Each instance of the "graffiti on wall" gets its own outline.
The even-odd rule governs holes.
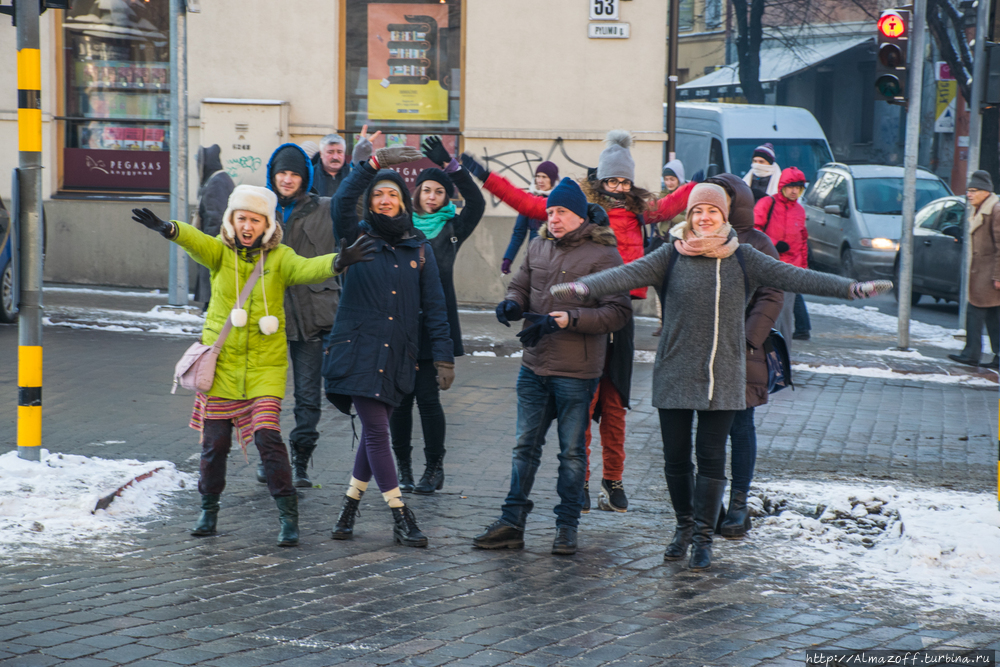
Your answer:
[[[587,170],[589,176],[592,168],[571,158],[566,151],[563,139],[559,137],[552,142],[545,157],[539,151],[523,149],[490,155],[487,150],[483,149],[483,160],[490,171],[506,177],[518,186],[527,187],[534,183],[534,174],[538,164],[551,158],[558,149],[564,159],[572,164]],[[489,199],[491,206],[496,209],[502,201],[491,195]]]

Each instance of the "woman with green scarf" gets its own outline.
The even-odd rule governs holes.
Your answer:
[[[442,168],[426,168],[418,176],[413,194],[414,210],[412,217],[414,227],[425,235],[433,249],[444,293],[455,357],[464,355],[453,276],[454,265],[459,249],[480,222],[485,210],[485,200],[479,188],[470,175],[447,151],[438,137],[428,137],[422,147],[425,156]],[[392,446],[396,458],[401,491],[429,494],[442,488],[444,479],[443,465],[446,424],[431,352],[431,340],[422,327],[415,391],[403,399],[390,418]],[[424,437],[425,470],[419,482],[414,486],[411,457],[412,409],[415,398],[417,403]],[[465,203],[459,214],[452,200],[456,186]]]

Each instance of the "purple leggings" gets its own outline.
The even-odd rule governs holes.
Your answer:
[[[394,407],[375,399],[353,395],[352,400],[362,424],[362,430],[352,475],[361,482],[369,482],[373,474],[380,491],[384,493],[399,486],[391,446],[389,419]]]

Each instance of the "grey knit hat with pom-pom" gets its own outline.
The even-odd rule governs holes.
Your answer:
[[[635,163],[629,150],[632,144],[632,139],[630,133],[624,130],[613,130],[608,133],[606,140],[607,146],[600,155],[597,173],[597,179],[602,180],[613,178],[622,178],[634,182],[635,170]]]

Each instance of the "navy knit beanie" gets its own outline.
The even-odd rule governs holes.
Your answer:
[[[309,169],[306,155],[303,150],[297,146],[289,145],[281,148],[271,157],[271,169],[270,178],[282,171],[291,171],[300,175],[305,182],[309,177]]]
[[[454,185],[447,173],[440,169],[435,167],[431,167],[423,170],[416,180],[413,193],[415,199],[422,183],[429,180],[439,183],[444,189],[448,199],[454,199]]]
[[[556,187],[552,190],[548,196],[546,204],[546,208],[561,206],[571,211],[582,218],[586,221],[588,216],[588,204],[587,199],[577,182],[567,177],[562,179]]]

